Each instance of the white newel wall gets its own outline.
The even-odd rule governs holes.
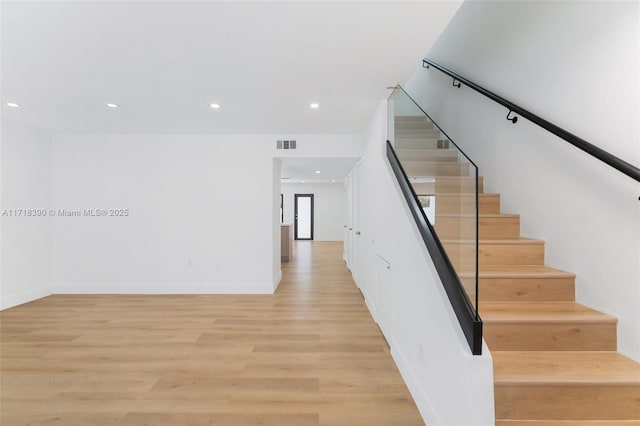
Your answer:
[[[51,217],[6,216],[1,217],[1,247],[0,310],[27,302],[50,294],[51,242]],[[1,211],[8,211],[19,209],[35,209],[48,211],[51,207],[51,137],[47,133],[2,119],[1,139]]]
[[[272,186],[273,190],[271,195],[272,199],[272,244],[273,248],[272,261],[273,285],[273,291],[275,292],[280,283],[282,277],[281,264],[281,238],[280,215],[280,202],[281,182],[281,160],[273,158],[272,161]]]
[[[351,259],[352,270],[365,297],[370,310],[390,343],[392,354],[427,425],[488,425],[494,423],[493,400],[493,376],[491,355],[485,344],[481,357],[472,355],[437,273],[386,159],[385,142],[387,135],[386,102],[382,102],[367,131],[367,144],[363,161],[356,167],[347,181],[353,182],[354,202],[360,206],[353,210],[359,217],[357,222],[361,235],[353,239],[353,246],[347,256],[358,256],[357,261]]]
[[[577,301],[619,318],[618,333],[619,350],[635,359],[640,359],[640,185],[524,119],[514,125],[505,119],[507,110],[468,88],[454,89],[449,77],[435,70],[424,70],[420,68],[406,85],[406,89],[480,166],[480,174],[485,176],[485,191],[502,193],[503,212],[521,213],[522,235],[546,240],[546,264],[577,273]],[[640,19],[638,2],[613,2],[465,2],[428,55],[431,59],[637,166],[640,162],[639,82],[640,78]]]

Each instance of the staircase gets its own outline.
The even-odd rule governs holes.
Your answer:
[[[575,274],[547,267],[544,262],[544,241],[520,237],[520,215],[500,213],[500,194],[483,193],[483,181],[479,179],[479,294],[480,314],[484,322],[484,337],[491,351],[494,364],[494,385],[496,424],[502,426],[578,426],[640,425],[640,365],[618,353],[616,335],[617,319],[576,303],[574,296]],[[473,266],[465,264],[466,259],[474,258],[475,213],[475,178],[469,178],[469,167],[435,127],[422,116],[406,116],[395,118],[395,149],[417,194],[435,194],[435,229],[471,298],[475,298]]]

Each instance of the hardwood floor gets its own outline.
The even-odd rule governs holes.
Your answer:
[[[424,424],[391,358],[382,335],[367,310],[360,294],[342,260],[342,243],[322,242],[297,242],[293,261],[283,265],[283,279],[276,295],[55,295],[1,312],[0,419],[1,426],[28,425],[131,425],[178,426],[201,425],[264,425],[283,426],[328,425],[407,426]]]

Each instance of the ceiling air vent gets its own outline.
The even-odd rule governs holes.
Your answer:
[[[277,140],[277,149],[283,149],[287,150],[292,149],[296,149],[296,140]]]

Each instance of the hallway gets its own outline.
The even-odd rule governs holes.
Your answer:
[[[281,426],[328,425],[407,426],[424,424],[392,360],[384,340],[342,260],[342,242],[296,242],[293,262],[283,264],[283,279],[275,295],[55,295],[0,312],[2,337],[1,356],[1,424],[5,426],[24,425],[183,425],[262,425]]]

